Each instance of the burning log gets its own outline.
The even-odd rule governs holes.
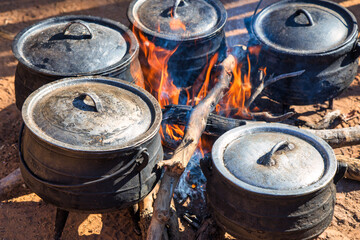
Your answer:
[[[319,130],[305,130],[309,131],[323,139],[331,146],[335,148],[346,146],[356,145],[360,144],[360,127],[348,127],[350,128]],[[259,122],[246,120],[241,120],[223,117],[215,114],[210,114],[208,119],[208,123],[205,129],[204,133],[210,135],[215,136],[219,136],[228,131],[236,127],[241,126],[248,124],[254,124]],[[180,121],[176,123],[180,125],[186,122],[188,114],[191,110],[191,107],[178,106],[172,105],[174,106],[170,106],[163,111],[164,117],[165,115],[164,121],[169,121],[173,123],[173,119],[175,120],[183,117],[185,118]]]
[[[23,184],[23,180],[21,176],[21,173],[19,168],[18,168],[15,170],[7,176],[1,179],[0,180],[0,200],[4,200],[10,193],[13,189]]]
[[[165,172],[161,182],[157,197],[154,206],[154,212],[148,232],[147,239],[160,239],[164,231],[164,228],[170,217],[170,204],[173,194],[175,188],[189,160],[195,151],[201,136],[206,126],[209,115],[223,96],[225,91],[228,87],[232,76],[231,72],[235,64],[235,60],[234,56],[230,55],[221,63],[222,70],[217,83],[205,98],[195,107],[190,116],[186,131],[182,141],[171,159],[163,161],[159,166],[165,166]]]

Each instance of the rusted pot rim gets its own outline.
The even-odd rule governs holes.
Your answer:
[[[74,77],[84,75],[100,75],[115,69],[120,69],[126,66],[136,58],[137,58],[139,51],[139,45],[134,34],[133,35],[132,31],[122,24],[118,22],[108,19],[99,17],[82,15],[67,15],[69,16],[54,17],[41,21],[30,26],[25,28],[16,35],[13,41],[12,45],[12,49],[13,53],[17,60],[30,69],[41,74],[52,76],[63,77]],[[62,22],[66,23],[67,22],[71,23],[77,21],[89,22],[92,23],[97,24],[101,27],[102,26],[107,27],[114,30],[119,32],[123,36],[126,41],[126,52],[122,59],[116,63],[94,71],[83,72],[69,73],[63,73],[55,71],[42,68],[37,66],[26,60],[21,52],[22,46],[19,45],[21,40],[31,34],[32,31],[37,30],[56,23]]]
[[[160,106],[155,98],[150,93],[135,85],[122,80],[100,76],[84,76],[86,77],[66,78],[52,82],[41,87],[32,93],[26,100],[22,108],[22,117],[27,128],[36,136],[41,140],[54,147],[76,152],[89,153],[107,153],[132,150],[136,147],[138,147],[152,139],[158,134],[162,118],[162,114]],[[67,85],[70,86],[74,85],[76,88],[76,84],[80,86],[83,83],[88,83],[93,84],[98,83],[107,86],[112,86],[129,92],[133,95],[139,97],[149,109],[151,119],[148,129],[128,141],[120,142],[118,145],[114,144],[108,146],[104,145],[99,147],[97,143],[93,145],[85,144],[74,145],[62,140],[55,139],[53,135],[49,134],[42,128],[37,125],[36,120],[33,115],[34,108],[39,101],[48,94],[60,89]],[[107,112],[108,106],[99,104],[97,103],[96,94],[90,98],[95,104],[96,110],[101,113],[101,111],[110,116],[109,120],[111,121],[113,116],[112,112]],[[40,121],[45,121],[45,129],[57,128],[59,132],[65,134],[69,132],[58,128],[44,116]],[[112,106],[117,108],[117,105]],[[91,116],[91,115],[86,115],[86,117]]]

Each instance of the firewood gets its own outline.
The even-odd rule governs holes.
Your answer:
[[[262,92],[265,88],[274,83],[280,80],[291,77],[295,77],[300,75],[305,72],[305,70],[301,70],[301,71],[294,72],[283,74],[280,75],[275,77],[272,74],[269,79],[265,81],[265,76],[263,72],[264,71],[260,71],[257,78],[254,82],[259,82],[252,92],[251,96],[245,103],[245,107],[248,108],[251,106],[251,105],[255,100]]]
[[[334,129],[320,130],[316,130],[304,129],[323,139],[331,146],[335,148],[346,146],[356,145],[360,144],[360,127],[348,127],[350,128]],[[228,131],[236,127],[241,126],[248,124],[252,124],[261,123],[255,121],[234,119],[230,118],[222,117],[215,114],[210,114],[208,119],[208,123],[205,129],[204,134],[215,136],[219,136]],[[177,123],[180,125],[187,121],[186,115],[187,116],[191,110],[191,107],[177,106],[173,105],[170,107],[165,109],[163,114],[167,117],[163,121],[168,121],[173,123],[171,119],[178,119],[180,116],[185,118]]]
[[[339,147],[356,145],[360,144],[360,127],[359,126],[355,127],[351,127],[338,129],[316,130],[306,130],[321,138],[325,140],[331,147],[335,148],[339,148]]]
[[[13,189],[19,186],[24,183],[22,177],[21,178],[21,173],[19,168],[18,168],[5,177],[1,179],[0,180],[0,201],[6,199]]]
[[[0,38],[1,38],[12,41],[14,40],[15,34],[9,32],[3,29],[0,29]]]
[[[229,55],[221,64],[222,68],[218,81],[205,98],[195,107],[190,116],[189,121],[185,130],[185,134],[182,141],[171,159],[162,161],[158,167],[165,166],[165,172],[160,184],[160,188],[155,201],[153,215],[148,232],[147,239],[160,239],[164,231],[165,225],[170,217],[170,204],[173,194],[173,192],[178,182],[179,178],[183,172],[188,162],[196,149],[201,136],[206,126],[208,117],[223,96],[225,91],[228,87],[232,76],[231,72],[235,65],[235,58],[233,55]]]
[[[339,123],[343,120],[345,120],[345,116],[342,114],[341,114],[340,110],[337,110],[330,112],[325,115],[324,118],[323,118],[315,124],[307,123],[304,125],[312,129],[317,130],[332,128],[336,127],[336,125],[341,124]],[[342,120],[340,121],[335,121],[337,120]]]
[[[360,181],[360,159],[353,158],[349,158],[342,155],[337,155],[336,157],[339,162],[342,162],[347,163],[348,167],[344,177],[353,180]]]

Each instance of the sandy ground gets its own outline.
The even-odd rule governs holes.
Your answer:
[[[23,28],[40,20],[57,15],[82,14],[105,17],[116,20],[128,25],[126,14],[129,0],[0,0],[0,30],[15,34]],[[51,239],[54,225],[55,207],[46,203],[24,186],[14,190],[11,199],[0,203],[0,239]],[[19,166],[18,161],[17,143],[19,129],[22,122],[20,113],[15,106],[14,84],[14,73],[17,62],[11,51],[11,41],[0,37],[0,177],[4,177]],[[133,225],[127,210],[103,214],[86,214],[71,212],[63,234],[63,239],[141,239],[132,231]],[[327,230],[318,239],[360,239],[360,183],[344,179],[337,184],[337,200],[333,221]],[[247,32],[242,21],[244,17],[250,16],[256,5],[258,0],[222,0],[229,13],[229,19],[226,27],[228,45],[245,44],[248,39]],[[347,123],[343,123],[338,127],[343,127],[359,125],[360,119],[360,73],[352,84],[342,95],[335,99],[334,106],[345,114],[355,110],[357,117]],[[300,114],[300,118],[314,123],[327,113],[322,104],[301,107],[295,107],[295,111]],[[336,154],[357,158],[360,158],[360,146],[354,146],[334,150]],[[335,1],[348,8],[360,21],[360,0],[352,1]],[[186,230],[181,235],[182,239],[191,239],[194,233],[190,226],[185,225]],[[274,1],[264,1],[264,6]]]

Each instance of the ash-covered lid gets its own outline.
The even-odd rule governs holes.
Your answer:
[[[128,12],[128,16],[133,25],[142,31],[152,36],[159,37],[166,39],[175,40],[194,39],[200,37],[206,37],[216,33],[224,26],[227,16],[226,11],[221,2],[214,0],[135,0],[130,5]]]
[[[344,45],[353,39],[357,33],[357,25],[356,20],[352,13],[338,4],[332,2],[320,0],[285,0],[273,4],[263,9],[260,13],[255,16],[252,26],[252,30],[260,42],[271,48],[281,51],[292,53],[307,54],[322,53],[334,50]]]
[[[13,51],[16,58],[22,63],[31,69],[47,74],[59,76],[74,76],[100,74],[104,72],[120,66],[124,63],[129,61],[137,50],[138,44],[134,35],[128,28],[117,22],[107,19],[90,16],[61,16],[47,19],[25,29],[18,34],[13,43]]]
[[[64,79],[45,85],[31,94],[24,103],[22,110],[22,116],[27,127],[36,135],[40,138],[50,143],[64,148],[85,151],[107,151],[120,149],[135,145],[147,139],[158,132],[161,119],[161,109],[155,98],[154,98],[146,91],[134,85],[115,79],[99,77],[81,77]]]
[[[259,193],[280,195],[297,194],[314,191],[318,187],[330,181],[334,175],[336,170],[336,160],[333,152],[330,146],[322,140],[311,134],[299,129],[281,124],[257,124],[254,126],[240,127],[232,130],[226,133],[217,140],[213,146],[212,155],[215,167],[231,181],[247,190]]]

